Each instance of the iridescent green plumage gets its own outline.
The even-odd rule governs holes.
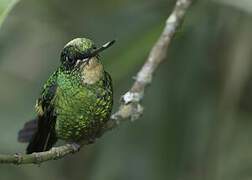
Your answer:
[[[106,43],[102,48],[97,49],[91,40],[83,38],[77,38],[66,45],[61,54],[61,60],[59,68],[50,76],[43,88],[41,95],[36,104],[36,110],[38,114],[37,122],[37,127],[35,133],[27,133],[35,129],[31,124],[36,124],[31,122],[26,123],[25,127],[19,132],[19,141],[24,142],[29,141],[30,143],[27,149],[27,153],[42,151],[50,149],[57,139],[57,138],[72,142],[78,142],[82,140],[93,140],[100,132],[109,118],[111,113],[113,101],[112,82],[110,75],[104,71],[98,53],[110,46],[114,42]]]
[[[53,101],[54,106],[57,107],[55,112],[57,116],[56,127],[55,127],[57,136],[62,139],[69,141],[77,141],[88,138],[94,138],[98,132],[109,118],[111,112],[112,104],[112,88],[111,79],[108,73],[105,72],[101,79],[94,84],[90,85],[84,85],[80,76],[78,72],[74,73],[74,75],[59,71],[58,80],[58,87],[56,91],[55,97]]]

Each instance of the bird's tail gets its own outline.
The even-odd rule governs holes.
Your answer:
[[[23,129],[20,130],[18,134],[18,142],[26,143],[31,141],[32,138],[36,132],[38,127],[38,117],[36,117],[36,118],[29,121],[25,123]]]
[[[29,142],[29,144],[26,150],[26,154],[30,154],[34,152],[40,152],[49,150],[56,142],[57,140],[56,135],[54,131],[51,131],[51,128],[45,124],[44,125],[45,120],[43,120],[43,117],[38,117],[34,119],[25,123],[24,128],[19,131],[18,137],[18,141],[21,142]]]

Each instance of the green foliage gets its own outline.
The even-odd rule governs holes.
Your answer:
[[[1,24],[3,19],[8,12],[10,9],[11,11],[12,6],[19,0],[1,0],[0,3],[0,24]]]

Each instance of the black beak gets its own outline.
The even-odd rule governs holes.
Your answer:
[[[111,40],[113,41],[110,41],[101,46],[100,48],[96,49],[93,48],[88,50],[88,51],[83,54],[82,53],[82,57],[81,59],[91,58],[97,55],[101,52],[113,45],[115,42],[115,40]]]
[[[91,54],[92,54],[92,57],[98,54],[111,46],[115,43],[115,40],[111,40],[113,41],[110,41],[106,43],[103,45],[101,45],[103,46],[99,48],[94,50]]]

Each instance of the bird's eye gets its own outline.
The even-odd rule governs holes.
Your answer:
[[[73,64],[75,60],[73,56],[68,56],[67,58],[66,56],[66,60],[69,64]]]

